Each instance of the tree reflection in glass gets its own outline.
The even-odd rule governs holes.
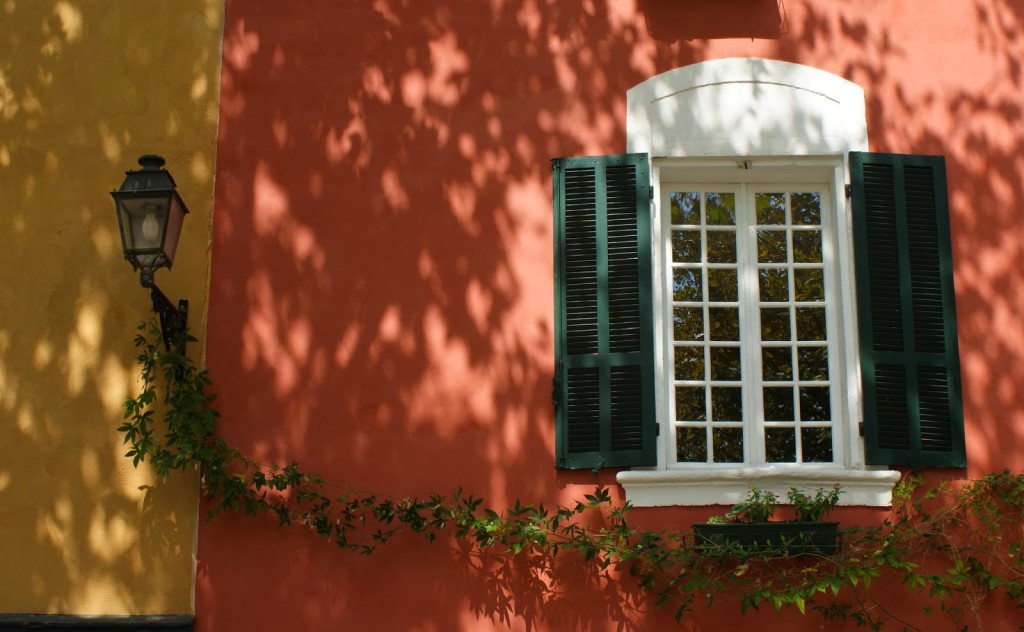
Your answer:
[[[679,462],[697,462],[702,463],[707,462],[708,458],[706,430],[702,427],[681,427],[676,429],[676,460]]]
[[[828,427],[810,427],[801,429],[801,440],[802,448],[801,453],[802,461],[807,462],[831,462],[835,459],[833,458],[832,439],[832,430]]]
[[[740,463],[744,462],[744,457],[743,432],[742,428],[713,428],[712,430],[714,457],[714,462],[719,463]]]
[[[778,225],[785,224],[786,218],[785,209],[786,211],[785,197],[785,193],[757,193],[755,197],[756,223],[760,225]]]
[[[686,268],[678,268],[673,271],[673,298],[675,301],[688,302],[698,302],[703,300],[702,291],[702,272],[700,269]]]
[[[677,225],[700,225],[700,193],[696,192],[674,192],[670,194],[671,218],[671,223]]]
[[[725,191],[687,191],[670,193],[672,266],[671,279],[675,379],[676,459],[685,463],[802,462],[831,462],[833,457],[826,308],[826,277],[824,273],[822,196],[818,191],[783,191],[755,192],[738,204],[736,193]],[[762,455],[745,454],[745,424],[759,424],[766,448]],[[744,392],[754,386],[760,391],[754,411],[744,409]],[[759,337],[751,358],[745,357],[745,335]],[[742,369],[758,357],[761,365],[748,375]]]
[[[704,348],[700,346],[686,346],[684,347],[675,347],[674,351],[675,359],[675,378],[678,380],[705,380]]]

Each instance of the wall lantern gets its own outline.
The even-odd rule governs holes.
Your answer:
[[[171,268],[187,208],[175,189],[175,183],[169,172],[162,168],[165,162],[161,156],[146,154],[137,159],[142,169],[126,171],[126,178],[118,190],[110,192],[114,199],[125,258],[140,275],[141,285],[151,290],[153,311],[159,315],[164,343],[169,351],[172,347],[172,343],[185,329],[187,322],[188,300],[179,300],[177,309],[155,284],[154,275],[156,270],[163,267]],[[179,337],[180,345],[174,349],[184,354],[184,337]]]

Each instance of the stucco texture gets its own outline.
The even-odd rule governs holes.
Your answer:
[[[191,299],[192,330],[201,336],[205,314],[222,15],[218,0],[186,0],[171,3],[92,0],[4,0],[0,2],[0,562],[0,613],[136,614],[192,612],[197,483],[194,476],[177,476],[163,484],[145,466],[134,470],[115,429],[120,424],[123,401],[138,388],[132,343],[135,323],[150,317],[149,296],[122,257],[110,192],[142,153],[163,153],[190,210],[173,271],[157,273],[157,281],[170,297]],[[199,355],[203,343],[191,347]]]
[[[1024,343],[1021,209],[1024,205],[1024,4],[1018,0],[848,0],[731,0],[725,3],[648,0],[401,1],[313,0],[285,5],[275,0],[228,0],[226,11],[208,350],[228,441],[262,462],[298,462],[329,480],[399,497],[461,488],[499,509],[515,501],[569,504],[602,483],[617,491],[613,472],[555,472],[551,395],[553,312],[550,157],[623,152],[628,88],[680,65],[727,57],[760,57],[805,64],[840,76],[864,88],[870,150],[947,156],[970,469],[941,474],[959,477],[1024,466]],[[197,584],[198,629],[557,630],[623,630],[822,629],[821,619],[761,612],[760,619],[742,619],[732,603],[677,624],[644,597],[578,568],[557,577],[557,590],[524,567],[476,564],[453,547],[400,537],[370,558],[348,555],[298,529],[280,529],[270,520],[227,515],[201,527]],[[683,528],[721,508],[637,509],[634,519],[644,527]],[[841,522],[878,520],[882,513],[844,508]],[[990,601],[993,630],[1008,621]],[[916,604],[893,603],[900,615],[916,616]]]

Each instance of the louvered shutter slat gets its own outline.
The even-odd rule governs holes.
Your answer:
[[[868,464],[963,467],[966,463],[949,226],[944,160],[940,157],[853,152],[850,156],[856,262],[861,369],[864,399],[865,446]]]
[[[651,310],[651,278],[649,186],[646,154],[554,159],[553,166],[555,229],[556,333],[556,465],[565,468],[587,468],[656,465],[656,423],[654,410],[653,317]]]

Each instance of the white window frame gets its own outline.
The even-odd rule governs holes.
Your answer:
[[[837,276],[835,236],[836,213],[832,185],[824,179],[824,171],[818,179],[809,178],[805,169],[803,183],[769,180],[764,175],[780,170],[759,168],[759,177],[747,180],[741,176],[749,170],[733,168],[725,171],[722,182],[693,182],[660,180],[661,196],[658,208],[667,209],[669,196],[676,191],[717,191],[734,193],[736,202],[736,227],[740,338],[738,347],[744,359],[743,376],[744,443],[747,466],[764,467],[765,463],[759,461],[764,452],[763,426],[756,420],[762,416],[760,365],[751,364],[759,357],[761,348],[757,301],[757,262],[750,259],[754,231],[747,215],[753,212],[752,203],[757,193],[775,190],[786,191],[815,191],[821,193],[821,222],[818,228],[823,238],[821,266],[824,276],[826,331],[829,362],[829,379],[833,458],[832,463],[804,463],[801,467],[834,468],[836,463],[848,463],[844,448],[848,441],[843,432],[846,388],[840,388],[845,372],[843,341],[847,339],[842,314],[843,309]],[[674,310],[670,212],[659,213],[661,237],[654,242],[655,258],[660,268],[654,272],[662,286],[655,286],[655,304],[662,307],[661,322],[662,357],[658,362],[665,375],[658,385],[667,408],[659,418],[667,422],[661,424],[664,454],[660,456],[670,468],[736,467],[744,464],[726,463],[681,463],[675,461],[674,446],[677,414],[673,414],[675,400],[673,372],[675,345],[671,315]],[[783,344],[791,349],[796,338]],[[796,298],[791,296],[787,303],[793,304]],[[781,173],[792,171],[782,168]]]
[[[849,202],[845,195],[848,152],[868,150],[863,90],[859,86],[822,70],[775,60],[730,58],[699,63],[663,73],[627,91],[627,152],[650,155],[653,192],[654,312],[656,349],[666,350],[665,294],[665,239],[660,210],[664,183],[683,181],[694,182],[816,182],[827,186],[833,203],[834,241],[839,307],[833,313],[844,315],[837,328],[842,361],[834,383],[846,392],[834,431],[840,435],[836,464],[776,464],[753,466],[704,465],[679,467],[670,453],[672,428],[669,401],[672,365],[665,352],[656,355],[659,466],[622,471],[616,476],[633,506],[733,504],[744,498],[751,484],[783,495],[790,486],[811,489],[839,483],[843,489],[841,505],[889,506],[891,492],[900,472],[864,465],[863,442],[858,431],[862,413],[856,328],[852,234]]]

